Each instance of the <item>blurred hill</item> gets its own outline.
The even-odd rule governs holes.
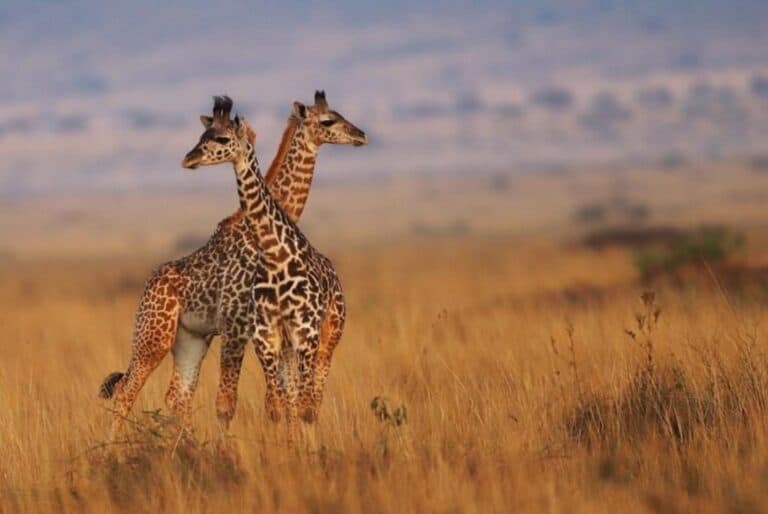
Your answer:
[[[468,6],[458,2],[389,2],[386,6],[352,1],[281,3],[174,1],[158,4],[144,0],[120,4],[81,0],[64,2],[9,0],[0,5],[0,43],[7,58],[0,61],[0,195],[6,198],[29,194],[74,194],[105,191],[143,191],[147,188],[204,190],[229,188],[229,173],[207,170],[193,176],[181,172],[177,162],[198,136],[197,114],[209,110],[209,95],[226,91],[258,128],[261,162],[271,159],[292,100],[310,101],[315,88],[326,88],[332,105],[372,135],[369,148],[323,150],[318,172],[335,179],[411,174],[503,172],[510,170],[547,170],[623,163],[674,167],[687,162],[731,157],[763,159],[768,153],[768,29],[768,4],[756,0],[724,1],[623,2],[608,0],[561,2],[481,2]]]
[[[315,245],[332,256],[350,249],[410,244],[427,245],[442,241],[503,240],[522,244],[553,243],[567,248],[593,238],[615,240],[614,234],[640,233],[664,235],[703,225],[724,225],[747,233],[752,250],[768,248],[764,206],[768,200],[768,172],[751,161],[723,161],[669,168],[625,167],[596,168],[529,174],[480,173],[433,176],[382,177],[358,181],[321,179],[313,189],[300,225]],[[0,264],[29,259],[81,259],[105,257],[148,257],[156,261],[184,255],[201,246],[212,235],[217,223],[238,207],[231,169],[222,169],[217,175],[231,182],[222,191],[197,191],[131,192],[99,196],[90,194],[40,195],[0,201]]]

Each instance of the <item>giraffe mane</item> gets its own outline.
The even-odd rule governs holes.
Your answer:
[[[298,127],[298,120],[293,116],[291,116],[281,138],[280,144],[276,154],[265,176],[265,180],[268,184],[273,181],[287,153],[292,139]]]
[[[231,98],[225,95],[212,97],[214,101],[213,114],[214,121],[220,124],[229,123],[229,117],[233,106],[233,102]]]

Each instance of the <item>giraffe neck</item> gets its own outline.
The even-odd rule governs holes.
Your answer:
[[[261,174],[253,145],[248,144],[247,156],[234,163],[240,206],[247,223],[256,236],[256,244],[264,255],[273,260],[284,260],[290,253],[291,246],[287,242],[297,237],[295,226],[281,209],[271,195]]]
[[[292,221],[296,223],[304,210],[312,183],[318,150],[318,146],[310,138],[306,126],[300,123],[295,117],[291,116],[285,129],[276,155],[268,171],[265,179],[272,195]]]

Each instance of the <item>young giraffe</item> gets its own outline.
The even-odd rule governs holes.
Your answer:
[[[244,119],[228,117],[233,103],[228,97],[216,97],[214,107],[214,124],[202,134],[199,143],[184,157],[183,166],[189,168],[231,162],[235,169],[241,206],[247,223],[254,233],[259,252],[256,263],[256,273],[251,295],[254,302],[253,337],[257,354],[264,370],[268,391],[279,394],[267,405],[273,420],[280,417],[280,410],[285,409],[290,434],[294,433],[299,407],[304,419],[310,421],[315,418],[321,399],[323,382],[327,374],[333,350],[341,335],[344,317],[344,301],[339,280],[331,261],[314,249],[296,225],[270,195],[247,135],[251,129]],[[297,392],[291,383],[286,383],[281,368],[281,354],[293,352],[297,357],[299,385]]]
[[[243,321],[251,316],[250,286],[253,281],[254,264],[258,250],[241,210],[220,223],[211,239],[200,249],[188,257],[162,265],[149,280],[137,311],[132,354],[126,373],[113,373],[105,379],[100,392],[103,398],[115,397],[116,412],[112,430],[114,437],[146,379],[171,348],[174,356],[174,370],[166,398],[167,405],[186,423],[191,409],[191,399],[196,386],[200,365],[212,338],[218,334],[223,336],[220,388],[217,400],[217,415],[223,427],[227,428],[234,414],[237,381],[246,342],[251,338]],[[276,156],[269,170],[268,183],[271,192],[294,222],[298,219],[306,203],[318,147],[324,143],[361,145],[366,143],[365,134],[335,111],[329,109],[323,92],[316,92],[314,107],[294,102],[293,110]],[[210,126],[214,120],[207,116],[200,116],[204,126]]]
[[[345,120],[342,115],[329,107],[324,91],[315,91],[315,105],[307,107],[295,101],[293,113],[284,132],[276,155],[264,178],[274,199],[285,198],[278,204],[295,224],[303,212],[311,185],[319,147],[327,143],[360,146],[368,143],[365,134]],[[217,410],[221,425],[227,430],[235,412],[237,397],[237,389],[246,345],[241,339],[226,342],[222,347],[220,384],[217,399]],[[333,323],[329,320],[323,327],[322,335],[324,352],[317,373],[317,397],[321,399],[333,351],[341,336],[345,314],[343,303],[338,320]],[[279,420],[279,410],[268,406],[276,398],[268,389],[265,400],[268,411],[274,421]],[[316,411],[310,408],[301,414],[303,419],[310,421],[316,417]]]

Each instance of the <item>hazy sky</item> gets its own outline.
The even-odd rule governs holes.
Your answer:
[[[286,3],[167,1],[134,0],[130,2],[5,0],[0,5],[0,46],[7,58],[0,60],[0,194],[162,187],[227,187],[232,177],[223,170],[190,177],[181,173],[177,162],[198,136],[197,115],[210,109],[210,95],[227,92],[258,129],[261,162],[269,162],[293,100],[310,101],[315,88],[326,89],[331,105],[371,134],[371,146],[364,149],[323,149],[318,174],[332,176],[431,172],[512,171],[553,166],[662,159],[671,155],[699,158],[751,155],[767,152],[768,123],[768,1],[667,1],[458,2],[304,2]]]

